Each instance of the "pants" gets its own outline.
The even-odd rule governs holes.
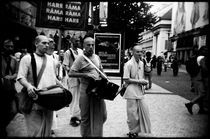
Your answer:
[[[57,116],[56,111],[53,111],[53,117],[52,130],[58,129],[57,128],[57,119],[56,114]]]
[[[80,115],[79,100],[80,94],[79,89],[79,85],[72,87],[69,89],[72,94],[73,98],[72,97],[72,101],[69,107],[70,107],[70,113],[71,117],[77,117],[79,120],[81,116]]]
[[[92,96],[87,95],[86,92],[86,91],[88,84],[81,83],[80,86],[80,97],[79,104],[81,112],[81,128],[80,126],[81,136],[84,137],[102,137],[103,135],[103,125],[107,118],[107,114],[106,107],[105,103],[103,99],[99,99]]]
[[[127,99],[127,122],[129,129],[130,132],[133,133],[151,133],[151,125],[149,111],[148,106],[146,104],[144,99]]]
[[[53,118],[53,111],[51,111],[44,109],[40,109],[38,110],[33,110],[28,114],[24,114],[26,122],[26,125],[29,138],[30,137],[50,137],[51,133],[52,122]]]
[[[160,75],[161,75],[162,69],[162,65],[157,65],[157,74]]]
[[[150,86],[146,88],[151,88],[152,86],[152,79],[151,81],[152,75],[152,70],[150,73],[146,73],[145,75],[145,79],[148,80],[149,84],[146,86]]]
[[[194,98],[193,98],[191,102],[194,103],[198,103],[201,109],[202,107],[203,109],[203,100],[207,97],[207,93],[205,89],[204,84],[202,81],[199,81],[195,79],[194,78],[193,82],[195,90],[195,91],[198,95]]]

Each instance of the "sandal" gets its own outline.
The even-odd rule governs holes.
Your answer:
[[[131,132],[127,133],[128,137],[131,138],[136,138],[138,135],[138,133],[132,133]]]

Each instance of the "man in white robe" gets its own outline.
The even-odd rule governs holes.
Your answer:
[[[71,104],[69,105],[70,109],[70,125],[72,125],[74,127],[78,126],[81,122],[80,110],[79,105],[79,99],[80,95],[79,88],[80,83],[78,78],[73,78],[69,77],[67,81],[68,88],[70,92],[71,92],[73,97],[72,100]],[[64,59],[63,63],[68,73],[72,65],[75,60],[79,55],[83,54],[83,50],[79,48],[81,44],[79,38],[73,38],[71,39],[72,43],[72,47],[67,50],[64,55]]]
[[[147,85],[148,82],[144,79],[144,65],[142,61],[141,62],[142,50],[139,46],[134,46],[133,49],[133,55],[131,59],[125,64],[123,78],[127,86],[126,90],[123,96],[127,101],[127,123],[130,131],[127,135],[130,137],[134,137],[138,136],[138,133],[151,133],[151,125],[150,120],[149,111],[144,99],[144,85]]]
[[[36,63],[37,72],[38,74],[42,66],[43,61],[43,57],[47,58],[46,66],[39,83],[36,89],[33,82],[33,77],[31,63],[31,55],[27,55],[22,58],[20,62],[19,69],[17,77],[17,79],[20,83],[22,85],[27,88],[28,94],[31,98],[36,98],[36,94],[34,90],[39,89],[46,87],[57,84],[57,81],[55,73],[54,60],[51,56],[45,54],[49,43],[49,41],[47,37],[42,35],[40,35],[36,37],[35,42],[36,49],[35,53],[33,53]],[[30,137],[49,137],[52,125],[53,115],[53,111],[48,110],[41,106],[35,103],[34,103],[32,107],[31,112],[27,114],[25,113],[24,113],[28,135]]]

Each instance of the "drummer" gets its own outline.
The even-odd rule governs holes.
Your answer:
[[[49,46],[49,38],[43,35],[40,35],[35,38],[35,43],[36,49],[35,53],[33,53],[36,63],[36,67],[37,73],[39,73],[42,66],[43,60],[45,57],[47,61],[46,65],[39,83],[38,83],[37,87],[35,87],[33,82],[33,77],[31,63],[31,55],[29,54],[23,57],[20,62],[19,69],[17,77],[17,79],[20,83],[22,85],[27,88],[28,94],[32,98],[36,97],[34,90],[39,89],[53,85],[56,85],[56,76],[54,67],[53,58],[48,55],[45,54],[47,50],[48,44]],[[27,132],[29,137],[49,137],[51,132],[52,123],[53,117],[53,111],[48,110],[35,103],[34,103],[30,112],[31,113],[24,113],[24,115],[26,122]]]

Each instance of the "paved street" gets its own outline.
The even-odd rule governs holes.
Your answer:
[[[185,103],[189,101],[184,98],[174,94],[173,93],[158,86],[153,83],[152,89],[146,91],[145,98],[149,108],[151,118],[152,130],[152,134],[147,135],[141,134],[138,136],[147,137],[203,137],[207,133],[208,115],[190,115],[187,110],[184,106],[184,102]],[[104,125],[104,137],[126,137],[126,133],[128,133],[128,129],[126,121],[127,116],[126,113],[126,102],[119,94],[114,101],[110,101],[106,100],[108,116],[107,120]],[[57,129],[55,131],[56,137],[80,137],[80,127],[73,127],[69,125],[69,106],[57,111],[58,117],[57,121],[58,123]],[[9,136],[13,137],[20,136],[25,136],[26,133],[25,128],[23,115],[17,114],[13,121],[8,125],[7,129]],[[120,78],[112,78],[112,81],[120,85]]]

